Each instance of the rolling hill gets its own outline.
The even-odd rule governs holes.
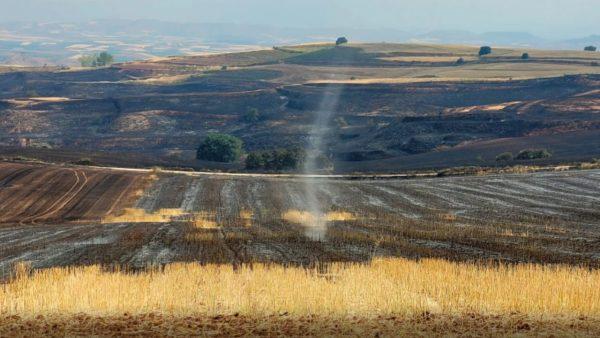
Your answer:
[[[74,161],[91,157],[96,163],[129,166],[161,166],[242,170],[243,164],[225,165],[195,161],[195,150],[205,135],[212,132],[222,132],[241,137],[247,151],[306,146],[324,97],[336,94],[335,114],[329,123],[324,143],[337,172],[385,172],[473,165],[498,165],[496,155],[509,151],[515,153],[528,148],[545,148],[554,156],[532,162],[544,164],[588,160],[600,157],[600,53],[494,48],[492,55],[477,57],[478,47],[449,45],[390,44],[349,44],[348,45],[314,44],[278,47],[250,52],[173,57],[118,64],[100,69],[4,69],[0,74],[0,153],[9,158],[15,154],[57,161]],[[259,111],[259,121],[248,121],[243,117],[253,108]],[[526,61],[520,57],[525,51],[531,56]],[[527,164],[533,161],[515,161],[515,164]]]

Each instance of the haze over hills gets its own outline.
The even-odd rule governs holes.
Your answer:
[[[77,66],[79,56],[102,51],[109,51],[121,62],[167,56],[247,50],[278,45],[330,41],[341,35],[346,35],[354,41],[373,42],[387,41],[392,42],[439,43],[475,45],[492,44],[490,45],[551,49],[567,49],[580,50],[587,45],[600,45],[600,35],[576,36],[570,39],[548,39],[525,32],[501,31],[478,33],[462,30],[405,31],[400,29],[331,27],[298,28],[269,25],[220,23],[178,23],[155,20],[96,20],[84,22],[59,22],[37,23],[20,22],[0,23],[0,64],[27,66],[59,65]]]

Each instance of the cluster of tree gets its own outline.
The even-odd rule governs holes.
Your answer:
[[[85,55],[79,58],[82,67],[102,67],[111,65],[114,61],[114,57],[110,54],[106,52],[102,52],[99,54]]]
[[[300,148],[292,148],[290,149],[279,149],[267,151],[258,151],[249,153],[245,162],[246,169],[251,170],[257,170],[261,169],[268,170],[291,170],[296,169],[304,162],[305,154]]]
[[[238,161],[242,154],[243,143],[240,139],[230,135],[214,133],[216,134],[209,134],[201,143],[197,151],[197,158],[201,160],[228,163]]]
[[[515,159],[520,160],[528,160],[539,159],[548,158],[552,156],[552,155],[548,150],[544,149],[527,149],[520,151],[515,158]]]
[[[513,160],[530,160],[548,158],[552,156],[552,155],[548,150],[544,149],[526,149],[519,152],[516,157],[510,152],[505,152],[500,154],[496,157],[496,161],[501,162],[509,162]]]
[[[584,49],[584,51],[589,51],[593,52],[597,51],[597,47],[592,45],[588,46],[587,45]]]

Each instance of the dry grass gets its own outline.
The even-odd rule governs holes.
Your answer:
[[[107,216],[102,219],[102,223],[106,224],[123,223],[161,223],[182,222],[190,224],[195,228],[200,229],[215,229],[220,227],[217,221],[217,216],[215,212],[186,212],[179,208],[167,208],[158,210],[150,213],[143,209],[131,208],[126,208],[121,214],[116,216],[112,215]],[[243,227],[252,227],[253,213],[247,210],[241,210],[238,217],[236,218]]]
[[[282,219],[288,222],[293,223],[305,225],[309,226],[315,224],[319,224],[323,222],[350,221],[358,219],[352,213],[340,211],[333,211],[329,212],[324,215],[318,215],[309,211],[293,210],[289,210],[282,214]]]
[[[243,208],[240,212],[239,218],[241,219],[244,226],[245,227],[251,227],[254,218],[254,214],[252,211],[244,209]]]
[[[104,271],[100,266],[69,268],[56,268],[28,273],[23,267],[19,268],[14,279],[0,287],[0,315],[16,315],[29,318],[39,315],[72,315],[81,313],[100,316],[119,315],[126,312],[132,314],[157,313],[178,316],[239,314],[245,316],[260,316],[283,313],[293,316],[345,316],[412,315],[426,313],[461,316],[470,313],[490,315],[507,315],[518,313],[539,318],[559,316],[585,316],[600,319],[600,271],[562,266],[525,265],[496,267],[453,263],[442,260],[425,260],[418,262],[402,259],[379,259],[368,265],[331,264],[326,271],[258,265],[236,269],[228,265],[171,264],[159,271],[151,271],[137,274]]]
[[[126,208],[121,215],[115,216],[111,215],[102,219],[102,224],[125,223],[167,223],[172,221],[176,218],[186,214],[180,209],[160,209],[152,213],[148,213],[145,209],[130,208]]]
[[[194,228],[199,229],[214,229],[218,228],[218,224],[215,220],[216,216],[215,213],[201,212],[200,213],[196,213],[193,215],[190,223],[192,224]]]

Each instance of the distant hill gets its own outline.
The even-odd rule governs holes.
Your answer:
[[[100,21],[76,23],[0,23],[0,64],[31,66],[54,65],[77,65],[79,56],[100,51],[108,51],[115,55],[118,60],[123,62],[175,55],[187,55],[200,53],[249,50],[254,48],[314,42],[330,41],[342,35],[348,36],[351,41],[376,42],[413,42],[446,44],[490,45],[554,49],[569,49],[580,50],[587,44],[600,44],[598,35],[561,41],[544,39],[525,32],[490,32],[481,34],[465,31],[446,30],[426,32],[409,32],[393,29],[335,28],[292,28],[257,25],[222,23],[176,23],[152,20],[104,20]]]
[[[459,44],[480,45],[489,44],[493,45],[510,46],[518,46],[541,47],[548,45],[549,41],[526,32],[491,32],[479,34],[466,31],[444,30],[440,31],[434,31],[419,35],[412,40],[433,43]]]
[[[581,49],[585,46],[592,45],[599,47],[600,47],[600,35],[591,35],[586,37],[575,39],[566,40],[559,43],[559,46],[561,46],[564,48],[575,48],[575,50],[578,46],[580,50]]]

